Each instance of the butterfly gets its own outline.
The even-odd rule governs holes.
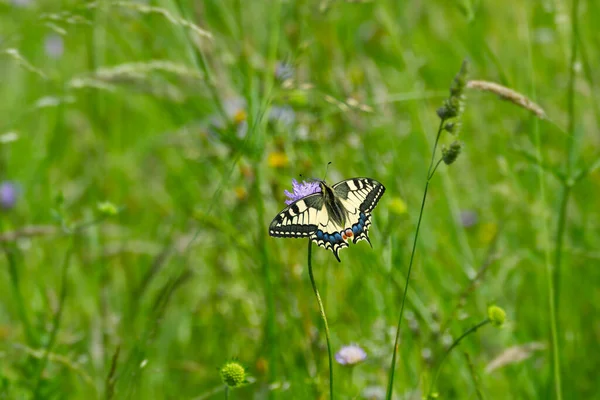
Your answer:
[[[337,260],[341,261],[338,254],[341,249],[348,247],[348,239],[355,243],[361,240],[366,240],[372,246],[368,236],[368,230],[371,224],[371,213],[384,193],[386,188],[376,180],[368,178],[354,178],[341,181],[330,187],[325,181],[318,181],[320,191],[306,196],[292,203],[278,214],[271,223],[269,229],[270,236],[277,237],[290,237],[295,238],[308,237],[319,246],[332,250]]]

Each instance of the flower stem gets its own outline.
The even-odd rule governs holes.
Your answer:
[[[553,376],[555,396],[558,400],[562,400],[562,394],[560,348],[560,340],[558,334],[561,330],[559,325],[560,307],[561,274],[562,264],[562,255],[567,217],[569,198],[571,193],[573,170],[576,160],[576,153],[581,133],[576,132],[576,111],[575,96],[576,68],[578,49],[578,18],[579,0],[573,0],[571,11],[571,53],[569,65],[568,98],[568,125],[566,170],[567,181],[562,183],[558,223],[555,240],[555,253],[554,268],[552,276],[551,289],[550,293],[552,294],[550,309],[551,314],[552,356]]]
[[[225,388],[225,400],[228,400],[229,398],[229,386],[226,385]]]
[[[429,167],[422,201],[413,244],[408,270],[404,291],[402,299],[400,313],[397,325],[396,334],[394,344],[392,361],[388,383],[386,398],[387,400],[391,400],[393,389],[394,376],[401,324],[410,278],[416,247],[418,237],[428,190],[429,183],[437,169],[439,162],[434,166],[435,155],[439,139],[444,127],[445,120],[443,118],[440,123],[432,151],[431,161]]]
[[[308,243],[308,269],[311,282],[313,290],[317,299],[322,320],[324,324],[327,344],[329,363],[329,373],[330,399],[333,400],[334,396],[333,387],[333,367],[331,346],[329,329],[324,307],[318,290],[315,281],[312,268],[312,242],[309,238]]]
[[[61,286],[58,309],[54,317],[53,327],[48,340],[45,346],[43,356],[38,365],[36,375],[36,383],[34,389],[34,398],[38,398],[42,389],[43,379],[43,374],[48,362],[49,355],[52,351],[55,344],[64,311],[67,294],[67,276],[73,251],[74,241],[73,237],[71,236],[67,251],[62,266]]]
[[[447,349],[439,363],[435,374],[429,390],[426,399],[430,399],[434,387],[437,381],[443,363],[451,351],[467,336],[472,333],[473,333],[483,326],[491,322],[490,318],[486,318],[486,319],[477,324],[466,331],[458,338],[453,342],[451,346]]]

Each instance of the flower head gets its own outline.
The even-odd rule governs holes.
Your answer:
[[[246,376],[246,372],[244,368],[241,364],[236,361],[230,361],[225,364],[220,370],[221,377],[223,382],[229,387],[233,388],[241,386],[247,383]]]
[[[102,202],[97,204],[97,211],[101,214],[107,216],[113,216],[117,215],[119,211],[116,205],[115,206],[112,202],[106,201]]]
[[[284,127],[289,127],[295,123],[296,117],[295,111],[289,106],[273,106],[270,110],[268,116],[269,121],[280,124]]]
[[[450,89],[450,93],[451,97],[458,97],[462,96],[465,87],[467,83],[467,76],[469,71],[469,65],[466,59],[462,62],[461,68],[455,77],[453,81]]]
[[[5,209],[3,210],[8,210],[14,207],[18,197],[19,193],[18,187],[13,183],[9,181],[5,181],[0,184],[0,208]]]
[[[490,305],[492,306],[489,306],[487,311],[489,320],[491,321],[493,325],[497,327],[501,327],[504,323],[506,318],[506,312],[501,307],[494,305]]]
[[[444,104],[437,111],[438,116],[444,121],[448,119],[460,116],[462,114],[464,106],[464,96],[463,92],[467,82],[468,68],[468,63],[465,59],[462,64],[460,70],[455,77],[451,85],[449,98],[445,100]]]
[[[337,362],[341,365],[348,366],[353,366],[358,364],[364,361],[367,357],[366,353],[360,346],[353,344],[344,346],[336,353],[335,358]]]
[[[268,165],[273,168],[282,168],[288,165],[289,160],[286,154],[286,153],[279,151],[274,151],[268,155]]]
[[[277,79],[281,81],[285,81],[289,80],[293,78],[295,73],[294,67],[290,64],[286,62],[281,62],[281,61],[277,63],[275,70],[275,75]]]
[[[293,193],[286,190],[284,190],[284,194],[289,198],[284,202],[288,205],[302,198],[307,196],[321,191],[321,189],[318,181],[303,181],[299,183],[294,179],[292,179]]]
[[[64,41],[61,35],[56,34],[52,34],[45,37],[44,44],[45,52],[48,56],[52,58],[57,59],[61,58],[64,52]]]
[[[442,157],[445,164],[449,165],[453,163],[458,157],[461,151],[462,147],[462,143],[458,141],[454,141],[447,149],[445,146],[442,149]]]
[[[466,228],[470,228],[477,224],[478,220],[478,215],[475,211],[469,210],[463,210],[465,211],[461,211],[459,216],[461,225]]]

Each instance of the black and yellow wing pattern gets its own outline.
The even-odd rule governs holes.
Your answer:
[[[269,229],[269,234],[274,237],[290,237],[295,238],[308,237],[319,246],[331,250],[339,262],[339,250],[347,247],[350,239],[354,244],[361,240],[365,240],[371,244],[368,235],[368,230],[371,224],[371,213],[385,191],[385,187],[374,179],[368,178],[354,178],[339,182],[330,187],[323,181],[318,181],[321,191],[302,198],[292,203],[278,214],[271,223]]]

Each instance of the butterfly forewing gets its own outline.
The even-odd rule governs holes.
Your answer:
[[[368,230],[371,224],[371,212],[375,207],[386,189],[382,184],[370,178],[354,178],[339,182],[330,188],[325,185],[325,190],[331,190],[334,197],[329,199],[332,204],[325,204],[325,198],[322,192],[316,193],[303,198],[290,205],[276,216],[270,226],[269,232],[271,236],[280,237],[308,237],[319,246],[331,250],[340,262],[338,251],[348,246],[348,240],[352,239],[353,243],[363,240],[370,242],[368,235]],[[333,203],[340,203],[344,216],[344,221],[340,222],[338,218],[331,218],[326,209],[339,210]]]
[[[315,193],[299,200],[291,204],[278,214],[271,223],[269,229],[269,235],[276,237],[309,237],[318,227],[319,222],[328,220],[323,204],[323,198],[321,193]]]

